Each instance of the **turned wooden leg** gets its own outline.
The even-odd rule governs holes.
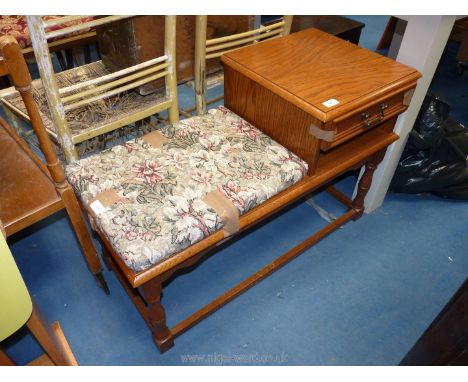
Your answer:
[[[378,152],[371,157],[365,164],[365,170],[358,184],[357,192],[352,202],[352,208],[356,213],[352,220],[356,220],[361,217],[364,211],[364,201],[367,194],[370,188],[374,172],[378,165],[382,160],[385,154],[386,150],[385,149]]]
[[[101,256],[105,264],[108,271],[113,271],[113,265],[111,256],[107,249],[102,241],[101,240],[102,255],[103,256]]]
[[[51,360],[58,366],[64,366],[68,365],[68,363],[63,355],[63,351],[59,348],[58,341],[53,332],[49,326],[42,317],[37,307],[33,302],[33,308],[31,316],[26,324],[28,328],[39,343],[43,348]]]
[[[99,285],[103,289],[106,294],[110,294],[110,291],[102,273],[102,268],[101,263],[87,226],[84,219],[79,205],[75,195],[68,183],[67,182],[63,188],[57,188],[63,200],[67,212],[77,237],[89,269],[95,276]]]
[[[171,348],[174,344],[173,336],[166,324],[166,316],[165,311],[160,301],[162,289],[161,281],[154,279],[142,285],[139,289],[147,305],[148,316],[153,335],[153,339],[160,352],[163,353]]]

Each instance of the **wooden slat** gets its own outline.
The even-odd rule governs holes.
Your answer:
[[[7,108],[25,121],[29,123],[30,123],[30,119],[28,115],[14,105],[8,100],[4,98],[0,99],[6,108]],[[47,128],[46,129],[47,133],[50,134],[57,142],[57,134],[53,131]]]
[[[336,199],[346,206],[351,207],[352,205],[352,200],[333,186],[329,185],[331,186],[326,187],[325,190]]]
[[[131,89],[135,88],[144,84],[163,77],[167,75],[169,71],[166,71],[150,76],[138,81],[132,83],[109,91],[89,98],[87,99],[70,104],[64,106],[64,110],[67,111],[72,110],[77,108],[94,102],[103,99],[110,97]]]
[[[208,54],[206,55],[206,59],[209,59],[221,57],[223,54],[231,52],[239,49],[241,47],[235,47],[235,48],[224,50],[213,53]],[[280,34],[276,34],[274,35],[269,37],[262,40],[263,41],[265,41],[275,39],[282,36]]]
[[[135,114],[130,115],[113,122],[101,126],[97,128],[87,130],[77,135],[73,136],[73,143],[76,144],[81,142],[103,134],[112,131],[135,121],[136,120],[141,120],[147,117],[164,110],[168,109],[172,104],[173,100],[166,100],[141,111]]]
[[[263,26],[259,28],[253,30],[232,35],[216,38],[207,40],[205,45],[210,46],[216,44],[225,42],[235,40],[246,37],[261,33],[265,31],[269,31],[284,26],[284,21],[280,21],[280,22],[267,26]]]
[[[175,338],[229,302],[255,285],[259,282],[285,265],[323,238],[344,224],[356,215],[356,211],[351,209],[334,221],[304,241],[276,259],[220,296],[209,303],[202,308],[174,326],[171,330],[171,332]]]
[[[24,112],[11,103],[10,101],[4,98],[1,99],[1,100],[3,104],[11,110],[18,116],[24,120],[29,122],[30,120],[28,115]]]
[[[77,41],[82,41],[96,36],[96,32],[95,31],[92,31],[85,33],[68,37],[58,40],[51,41],[48,45],[49,49],[55,48],[64,45]],[[33,52],[33,48],[31,47],[29,47],[21,50],[23,54],[28,54]]]
[[[42,18],[44,27],[46,28],[66,23],[87,18],[90,16],[82,15],[68,15],[70,16],[65,16],[57,18],[51,19],[43,19]]]
[[[62,101],[64,104],[77,99],[83,98],[89,95],[100,93],[106,90],[114,88],[120,85],[137,79],[148,75],[154,73],[156,73],[168,67],[168,62],[160,65],[152,67],[148,69],[131,74],[114,81],[112,81],[100,86],[93,87],[87,90],[67,96],[62,98]]]
[[[224,43],[207,47],[206,52],[212,52],[216,51],[235,46],[243,45],[254,41],[260,41],[269,37],[281,34],[283,30],[283,29],[280,28],[266,33],[262,33],[254,36],[242,39],[237,40]]]
[[[46,32],[46,39],[50,39],[65,35],[85,29],[95,27],[112,22],[124,19],[134,17],[130,15],[128,16],[111,16],[105,17],[87,22],[82,23],[54,31]]]
[[[94,85],[125,75],[132,73],[138,70],[143,69],[156,64],[163,62],[167,60],[167,56],[164,55],[127,68],[104,75],[100,77],[94,78],[87,81],[80,82],[76,84],[59,89],[60,96],[75,90]],[[72,71],[75,69],[71,69]]]

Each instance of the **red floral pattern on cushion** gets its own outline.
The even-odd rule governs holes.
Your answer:
[[[153,147],[142,138],[138,138],[70,164],[66,168],[67,178],[86,207],[91,211],[94,198],[104,191],[113,189],[119,197],[118,201],[95,214],[94,222],[106,236],[115,251],[131,269],[138,272],[157,264],[225,226],[226,218],[220,215],[203,201],[203,196],[212,191],[219,191],[232,201],[240,216],[302,179],[307,172],[307,163],[225,107],[220,106],[201,116],[192,117],[162,128],[159,132],[168,140],[160,147]]]
[[[31,46],[31,39],[30,39],[28,26],[25,17],[20,15],[0,15],[0,36],[9,35],[13,36],[15,38],[22,49],[27,48]],[[87,22],[93,20],[93,17],[89,16],[81,19],[54,26],[47,28],[48,31],[62,29],[81,22]],[[74,35],[87,32],[92,29],[90,28],[69,34]],[[43,19],[47,20],[62,17],[55,15],[56,16],[43,16]],[[64,37],[60,37],[59,39]]]

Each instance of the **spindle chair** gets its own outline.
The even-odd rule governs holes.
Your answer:
[[[294,16],[285,16],[280,20],[267,25],[263,25],[252,30],[244,32],[211,39],[207,39],[207,15],[196,15],[195,42],[194,73],[194,84],[196,107],[181,111],[181,114],[187,117],[195,109],[198,116],[207,112],[207,105],[223,100],[223,96],[219,96],[209,100],[206,97],[207,84],[206,65],[207,60],[218,58],[224,53],[249,45],[275,38],[289,34]],[[218,80],[220,85],[222,82],[222,76]]]
[[[133,16],[114,16],[94,17],[92,21],[81,22],[71,26],[49,31],[48,26],[69,22],[82,20],[83,16],[66,16],[48,21],[40,16],[28,15],[27,19],[34,51],[39,70],[41,81],[34,81],[35,94],[44,94],[48,107],[41,114],[48,133],[61,148],[68,163],[78,159],[77,145],[130,124],[143,120],[163,110],[168,110],[170,123],[178,122],[177,99],[177,88],[173,87],[175,93],[155,93],[144,96],[133,90],[142,85],[160,78],[165,78],[166,82],[175,82],[174,58],[167,49],[164,55],[115,72],[109,72],[101,60],[56,74],[52,66],[48,40],[86,29],[98,27]],[[14,99],[18,100],[18,95],[11,92],[1,93],[3,104],[11,111],[10,115],[29,120],[24,110]],[[174,45],[176,41],[166,41],[166,46]],[[170,28],[170,20],[165,27]],[[86,124],[82,121],[86,115]],[[16,126],[18,122],[11,122]]]

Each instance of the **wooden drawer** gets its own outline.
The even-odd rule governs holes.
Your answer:
[[[356,111],[343,115],[333,120],[331,126],[334,133],[333,138],[329,141],[322,140],[320,146],[322,150],[326,151],[349,140],[358,135],[378,126],[383,122],[394,116],[399,114],[406,110],[407,104],[404,93],[400,93]]]

